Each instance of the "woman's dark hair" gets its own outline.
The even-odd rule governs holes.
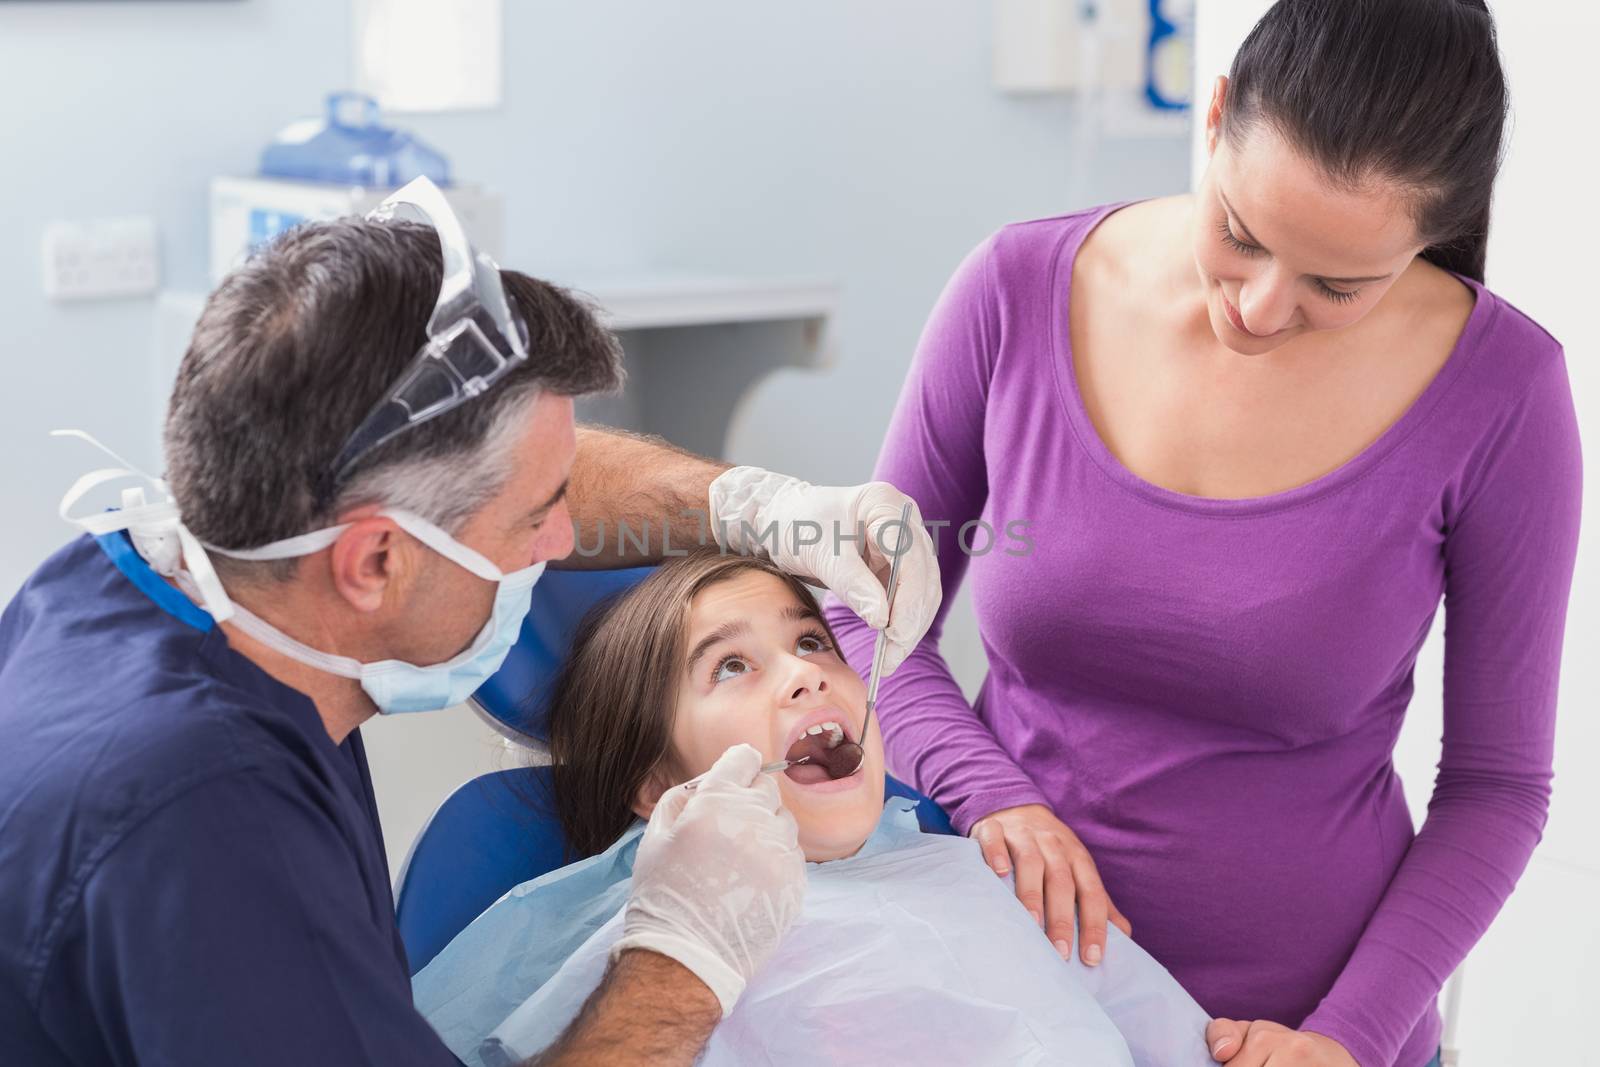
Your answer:
[[[1435,264],[1483,282],[1492,188],[1499,165],[1508,98],[1493,22],[1484,0],[1279,0],[1257,23],[1234,57],[1223,109],[1223,133],[1234,147],[1258,124],[1266,124],[1337,182],[1357,185],[1373,177],[1396,180],[1415,190],[1414,215],[1418,231],[1429,244],[1421,255]]]
[[[799,580],[761,559],[723,554],[713,547],[665,562],[645,580],[615,600],[592,610],[581,623],[571,652],[553,689],[548,722],[554,806],[570,849],[580,857],[607,849],[634,821],[633,805],[640,789],[668,755],[676,708],[676,697],[687,654],[687,628],[692,601],[704,588],[751,571],[772,575],[787,585],[805,608],[819,610],[813,592]],[[831,629],[820,623],[837,649]]]

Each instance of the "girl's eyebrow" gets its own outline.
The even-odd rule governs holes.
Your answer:
[[[696,664],[711,647],[750,632],[750,626],[747,620],[740,619],[724,623],[714,629],[695,645],[687,661],[687,669],[692,673]]]
[[[695,645],[687,659],[687,670],[692,673],[696,664],[715,645],[749,633],[751,628],[748,620],[739,619],[725,622],[714,629]],[[803,604],[795,603],[784,606],[780,614],[784,621],[822,620],[819,612]]]
[[[818,611],[803,604],[793,603],[786,606],[782,612],[782,618],[786,621],[817,620],[821,622],[821,616]]]

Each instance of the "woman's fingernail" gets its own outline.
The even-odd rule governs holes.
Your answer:
[[[1064,940],[1055,940],[1054,945],[1063,959],[1070,961],[1071,957],[1071,944]]]
[[[1002,866],[994,868],[994,869],[997,876],[1003,877],[1009,874],[1011,870],[1007,867]]]
[[[1098,965],[1102,957],[1102,950],[1100,946],[1096,944],[1088,947],[1086,951],[1086,961],[1091,966]]]
[[[1214,1058],[1219,1053],[1233,1043],[1232,1037],[1223,1037],[1212,1047],[1211,1052]]]
[[[1030,909],[1029,913],[1037,925],[1043,925],[1042,917],[1039,912]]]

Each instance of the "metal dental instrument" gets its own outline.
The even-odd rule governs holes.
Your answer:
[[[810,763],[811,756],[804,756],[796,760],[780,760],[765,764],[760,767],[758,773],[765,774],[773,774],[783,772],[789,767]],[[694,791],[700,783],[700,779],[696,778],[684,783],[685,791]]]
[[[902,559],[910,546],[910,521],[912,504],[908,502],[903,509],[899,525],[899,534],[892,562],[887,589],[887,604],[884,628],[877,635],[866,700],[866,709],[860,735],[861,744],[864,745],[875,708],[887,645],[887,628],[891,619],[899,578]]]

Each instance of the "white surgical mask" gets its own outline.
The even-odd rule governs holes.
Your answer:
[[[443,663],[421,666],[397,660],[363,662],[313,649],[284,633],[229,598],[208,558],[207,550],[242,560],[262,561],[295,558],[326,549],[349,527],[347,523],[246,550],[230,550],[202,544],[183,524],[174,500],[146,503],[142,487],[123,490],[122,509],[78,518],[68,512],[90,489],[109,481],[132,477],[145,479],[165,494],[165,483],[128,465],[86,473],[66,494],[59,509],[62,517],[96,536],[127,530],[136,550],[158,573],[171,578],[219,623],[229,621],[254,639],[288,657],[319,670],[358,681],[382,714],[444,709],[462,702],[499,669],[518,637],[531,603],[532,589],[545,568],[544,561],[508,574],[428,520],[397,508],[378,511],[434,551],[481,578],[498,583],[490,618],[465,650]],[[87,440],[120,460],[91,437],[78,431],[55,431]]]

